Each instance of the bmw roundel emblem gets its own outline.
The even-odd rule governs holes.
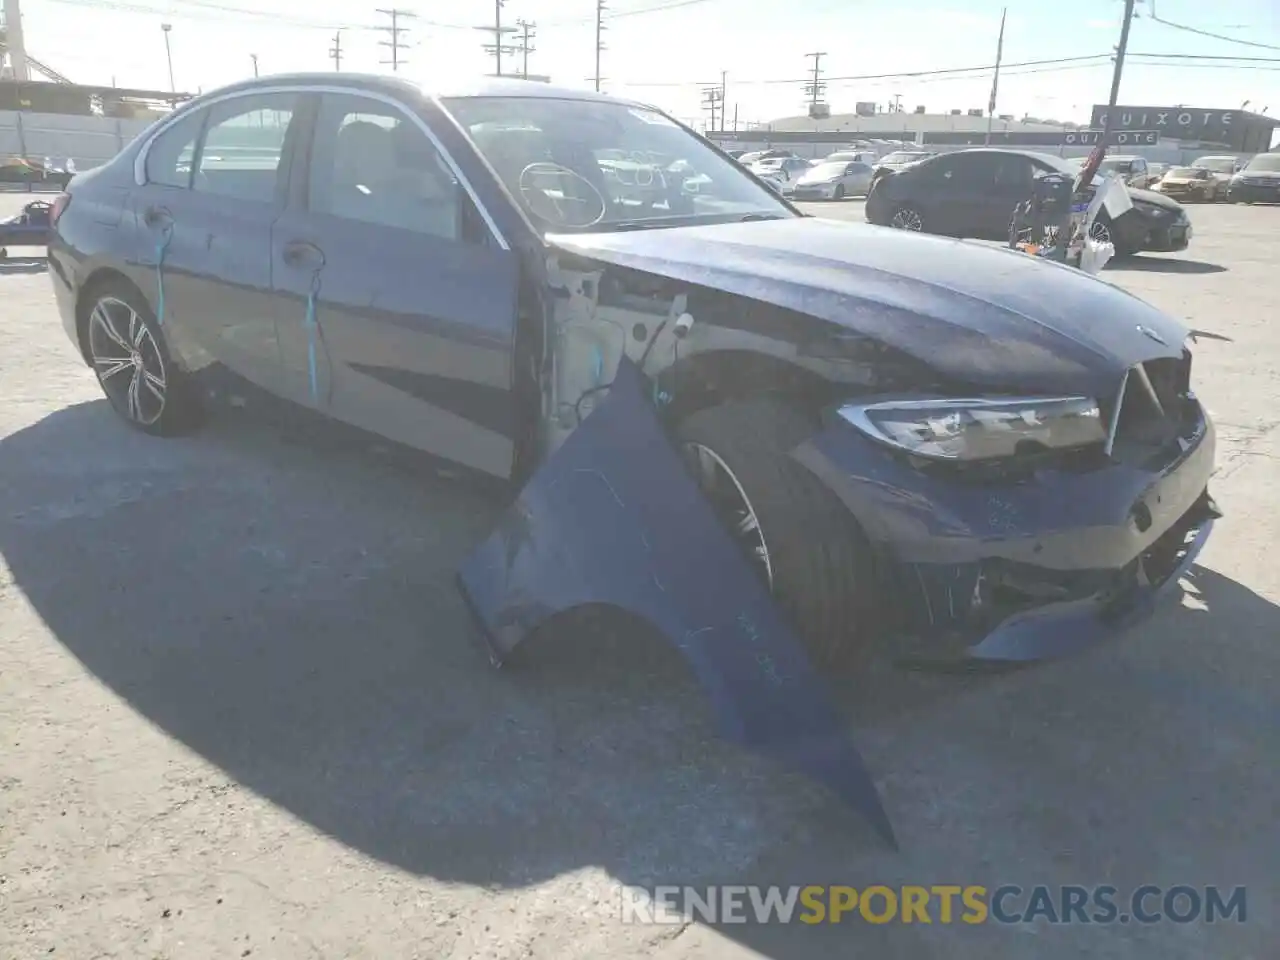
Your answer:
[[[1152,340],[1163,345],[1167,346],[1167,343],[1160,335],[1150,328],[1142,325],[1138,325],[1137,330]]]

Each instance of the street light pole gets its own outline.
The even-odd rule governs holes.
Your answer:
[[[171,92],[176,92],[176,85],[174,81],[173,64],[169,35],[171,30],[171,25],[167,23],[163,23],[161,27],[164,37],[165,46]]]
[[[252,61],[254,77],[259,78],[259,59],[257,53],[251,53],[250,57]]]

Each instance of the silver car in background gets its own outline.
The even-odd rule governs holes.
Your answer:
[[[850,196],[864,196],[869,192],[872,179],[872,167],[864,162],[822,161],[805,171],[795,183],[794,198],[798,200],[841,200]]]

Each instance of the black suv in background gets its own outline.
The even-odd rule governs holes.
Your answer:
[[[1234,203],[1245,202],[1280,203],[1280,153],[1257,154],[1230,180],[1227,190],[1227,200]]]
[[[1036,173],[1078,173],[1078,167],[1068,160],[1037,152],[990,149],[969,149],[933,157],[876,180],[866,204],[866,219],[873,224],[953,236],[995,240],[1006,239],[1015,206],[1030,197]],[[1119,257],[1144,251],[1169,252],[1186,249],[1192,235],[1192,226],[1182,205],[1157,193],[1129,188],[1133,208],[1113,221],[1104,213],[1094,222],[1094,238],[1112,241]]]

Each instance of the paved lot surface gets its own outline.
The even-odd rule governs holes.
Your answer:
[[[432,957],[893,958],[1065,957],[1260,960],[1277,956],[1280,618],[1280,517],[1274,507],[1280,439],[1279,208],[1207,207],[1193,210],[1198,235],[1186,255],[1135,260],[1106,277],[1202,328],[1233,338],[1199,345],[1194,377],[1220,428],[1220,470],[1213,488],[1226,512],[1183,601],[1122,640],[1073,660],[1003,677],[951,679],[882,673],[841,696],[905,845],[895,856],[825,793],[717,740],[701,696],[671,653],[628,636],[547,639],[520,670],[494,674],[472,647],[451,570],[495,517],[475,496],[360,454],[292,444],[268,430],[221,422],[190,440],[154,442],[118,425],[58,326],[40,259],[0,265],[0,958]],[[710,926],[640,927],[617,924],[616,884],[659,883],[1115,884],[1249,885],[1247,923],[1086,926]],[[860,203],[816,207],[818,213],[861,218]]]

